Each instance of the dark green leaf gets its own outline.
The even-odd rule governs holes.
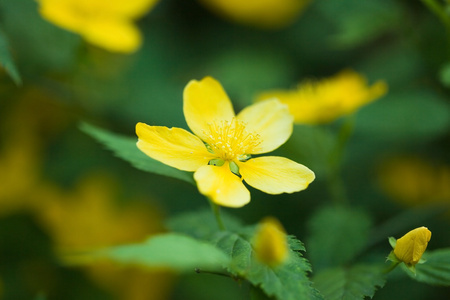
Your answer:
[[[171,167],[166,165],[147,156],[136,147],[137,138],[127,137],[115,134],[86,123],[82,123],[80,127],[83,131],[100,142],[119,157],[129,162],[138,169],[149,172],[179,179],[194,184],[194,181],[191,174]]]
[[[94,253],[94,258],[100,259],[107,258],[121,263],[154,268],[168,268],[179,271],[194,271],[196,267],[211,271],[220,269],[229,262],[229,258],[220,250],[209,244],[181,234],[169,233],[151,237],[142,243],[118,246],[105,249],[98,252]]]
[[[11,56],[11,54],[9,48],[9,44],[6,36],[2,30],[0,30],[0,63],[9,75],[17,85],[21,85],[22,81],[18,71]]]
[[[380,288],[384,286],[385,280],[382,270],[379,266],[361,265],[357,265],[349,268],[340,267],[338,268],[328,269],[318,273],[313,279],[314,285],[323,295],[326,300],[351,300],[364,299],[366,296],[372,298],[377,288]]]
[[[405,270],[412,278],[418,281],[433,285],[450,286],[450,248],[449,248],[432,251],[425,252],[422,258],[426,261],[422,264],[416,264],[415,268],[416,270],[416,276],[413,275],[409,270]]]
[[[259,262],[255,259],[253,249],[250,241],[253,231],[251,228],[247,233],[243,235],[227,232],[219,232],[212,241],[232,259],[231,263],[228,267],[228,271],[235,275],[246,279],[253,285],[260,288],[269,296],[284,300],[295,299],[321,299],[320,294],[312,287],[311,282],[308,278],[307,273],[311,271],[309,263],[301,255],[297,250],[305,250],[300,242],[290,238],[291,251],[288,260],[283,264],[279,266],[271,268]]]
[[[371,222],[367,215],[362,211],[354,209],[341,207],[332,206],[323,208],[315,214],[309,222],[310,237],[307,243],[311,261],[316,271],[326,268],[343,264],[350,261],[366,244]]]

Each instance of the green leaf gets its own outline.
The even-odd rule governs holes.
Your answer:
[[[372,298],[378,288],[382,288],[385,283],[385,279],[381,267],[370,265],[358,265],[348,268],[340,267],[331,269],[327,269],[317,274],[313,279],[315,287],[321,292],[325,299],[330,300],[341,300],[364,299],[366,296]]]
[[[171,233],[154,236],[142,243],[117,246],[101,250],[97,252],[93,253],[92,259],[110,259],[120,263],[155,268],[169,268],[178,271],[194,271],[196,267],[210,271],[222,269],[222,266],[228,264],[229,259],[222,251],[207,243],[181,234]]]
[[[369,217],[362,211],[350,208],[331,206],[322,209],[316,213],[308,223],[310,233],[310,237],[307,243],[311,261],[316,271],[326,268],[343,264],[349,262],[366,244],[371,223]]]
[[[214,215],[211,209],[198,210],[200,211],[183,213],[170,218],[166,223],[167,228],[171,231],[185,234],[199,239],[208,240],[215,234],[220,231]],[[241,221],[231,215],[226,213],[226,211],[222,210],[221,215],[222,220],[227,229],[232,231],[237,230],[242,227]]]
[[[450,107],[445,98],[433,91],[424,89],[417,89],[406,92],[398,93],[389,93],[382,99],[371,104],[360,111],[356,116],[355,135],[368,136],[375,141],[395,141],[401,143],[408,140],[417,141],[430,140],[442,134],[446,133],[450,123]]]
[[[9,50],[9,44],[7,38],[5,34],[1,29],[0,32],[0,63],[4,68],[9,75],[17,85],[21,85],[22,81],[18,71],[11,56],[11,54]]]
[[[402,15],[402,7],[393,1],[388,1],[384,0],[374,1],[342,0],[340,1],[328,1],[318,2],[317,6],[321,13],[327,17],[329,22],[333,23],[333,32],[337,32],[331,38],[331,42],[336,46],[342,48],[352,48],[371,41],[390,31],[401,24],[399,21]],[[369,22],[366,20],[372,20]]]
[[[446,248],[433,251],[429,251],[425,252],[422,258],[426,261],[422,264],[420,263],[415,265],[416,275],[415,277],[409,270],[406,270],[408,274],[415,280],[425,283],[433,285],[450,286],[450,248]],[[404,268],[404,264],[402,264],[403,269]]]
[[[115,155],[129,162],[138,169],[148,172],[175,178],[183,180],[190,183],[195,184],[191,174],[171,167],[166,165],[147,156],[136,147],[137,138],[125,137],[105,130],[86,123],[81,123],[80,129],[101,143],[106,146],[106,148],[114,152]]]
[[[220,232],[214,237],[213,241],[216,246],[224,251],[232,260],[228,267],[228,271],[236,276],[247,279],[250,283],[256,287],[260,287],[268,296],[283,300],[298,299],[322,299],[318,291],[313,288],[312,284],[307,275],[311,270],[310,266],[306,259],[297,251],[304,251],[303,245],[298,241],[292,238],[289,240],[291,248],[290,256],[284,264],[272,268],[257,261],[254,255],[252,246],[250,240],[254,232],[254,228],[246,229],[246,233],[242,235],[224,231]]]

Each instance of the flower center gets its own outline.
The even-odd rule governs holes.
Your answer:
[[[205,132],[207,137],[206,141],[210,147],[211,151],[216,154],[222,159],[226,161],[231,161],[235,159],[241,160],[245,160],[249,158],[249,154],[254,153],[261,142],[259,134],[249,133],[246,129],[245,123],[234,118],[230,121],[224,121],[208,123],[208,131]]]

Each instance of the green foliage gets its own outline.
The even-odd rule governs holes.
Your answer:
[[[382,288],[386,282],[380,266],[368,265],[357,265],[350,267],[341,267],[329,269],[319,272],[313,277],[314,285],[323,295],[326,300],[349,300],[364,299],[366,296],[372,298],[377,288]]]
[[[207,240],[220,230],[212,211],[208,209],[183,213],[172,217],[166,221],[166,226],[172,231],[186,234],[195,238]],[[227,229],[231,231],[235,231],[243,226],[242,222],[225,211],[221,211],[221,217]]]
[[[440,95],[430,90],[423,89],[397,93],[391,92],[384,98],[371,104],[366,108],[357,114],[356,129],[356,134],[363,134],[370,137],[375,140],[402,141],[410,140],[414,141],[427,139],[431,139],[444,133],[450,125],[450,107],[447,101]]]
[[[422,258],[424,261],[424,263],[419,263],[415,265],[415,277],[402,263],[402,266],[408,274],[415,280],[425,283],[433,285],[450,286],[450,248],[449,248],[432,251],[425,252]]]
[[[323,208],[314,214],[309,222],[310,237],[307,241],[308,252],[315,271],[318,271],[328,267],[337,266],[349,262],[366,244],[371,222],[368,216],[360,210],[345,207],[333,206]]]
[[[0,65],[2,65],[9,75],[18,86],[22,83],[21,78],[13,60],[10,53],[9,44],[7,38],[5,34],[1,29],[0,32]]]
[[[154,236],[142,243],[125,245],[108,248],[97,252],[94,256],[98,258],[108,258],[123,264],[128,264],[154,268],[169,268],[178,271],[193,271],[197,268],[203,268],[207,270],[214,270],[221,269],[223,265],[228,264],[229,259],[224,253],[213,246],[209,244],[181,234],[171,233]]]
[[[83,131],[101,143],[106,146],[106,148],[114,152],[119,157],[129,162],[138,169],[148,172],[175,178],[194,184],[194,182],[191,174],[168,166],[147,156],[138,149],[136,145],[137,139],[123,136],[115,134],[86,123],[82,123],[80,127]]]
[[[259,262],[255,259],[250,239],[252,238],[253,229],[247,229],[245,234],[240,234],[222,231],[217,233],[213,239],[214,244],[221,249],[231,258],[231,262],[226,269],[234,275],[246,279],[255,286],[259,286],[268,296],[273,296],[279,299],[287,300],[294,299],[321,299],[320,294],[311,286],[311,282],[308,278],[307,273],[311,271],[310,265],[307,261],[298,251],[304,251],[304,247],[297,241],[291,239],[290,245],[292,250],[288,259],[284,264],[272,268]]]
[[[398,21],[401,17],[402,12],[401,7],[398,3],[391,1],[370,1],[344,0],[331,3],[323,3],[319,4],[320,11],[329,17],[334,23],[337,32],[332,36],[331,41],[335,46],[342,48],[352,48],[371,41],[391,30],[395,27],[399,25]],[[342,15],[342,18],[334,18],[336,14]],[[372,22],[366,22],[369,18]]]

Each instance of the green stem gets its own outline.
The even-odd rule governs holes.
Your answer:
[[[436,15],[446,27],[450,35],[450,19],[449,15],[445,12],[445,7],[437,1],[435,0],[421,0],[428,8],[428,9]]]
[[[336,144],[329,158],[329,168],[328,185],[331,196],[335,203],[343,204],[349,202],[346,195],[345,188],[341,176],[340,171],[345,149],[354,129],[354,116],[348,116],[342,125],[339,131]]]
[[[214,215],[217,223],[220,230],[225,231],[226,229],[226,227],[225,227],[220,214],[220,207],[216,204],[213,201],[209,200],[210,205]]]
[[[399,264],[399,262],[394,262],[382,272],[384,273],[382,274],[387,274],[389,273],[396,268]]]

